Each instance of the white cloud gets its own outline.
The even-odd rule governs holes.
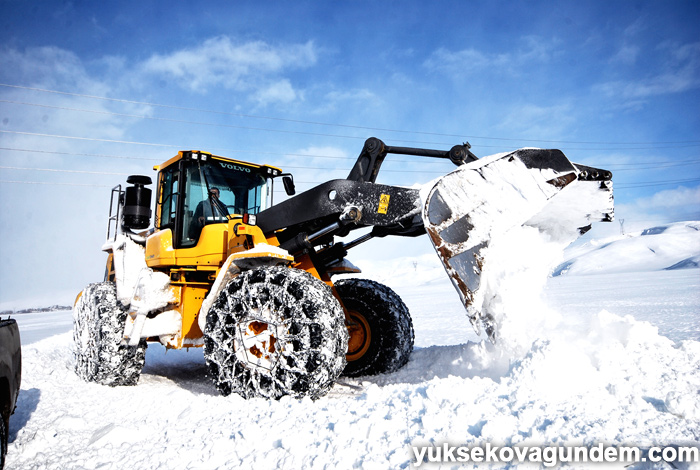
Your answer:
[[[298,192],[308,189],[316,185],[329,180],[339,178],[345,178],[354,164],[354,160],[344,150],[334,146],[312,146],[292,151],[285,155],[281,165],[283,170],[293,172]]]
[[[523,64],[542,63],[549,61],[554,51],[555,41],[549,42],[537,36],[522,37],[522,45],[516,51],[501,53],[491,53],[483,52],[474,48],[468,48],[457,51],[452,51],[445,48],[440,48],[435,51],[424,61],[423,65],[428,68],[442,70],[457,75],[467,75],[488,68],[502,68],[507,67],[512,68]]]
[[[640,53],[640,48],[636,46],[623,45],[618,51],[610,60],[610,62],[615,63],[621,63],[627,65],[632,65],[636,62],[638,57]]]
[[[652,196],[647,198],[639,199],[636,202],[637,205],[646,206],[652,208],[666,209],[671,208],[682,208],[693,207],[700,208],[700,187],[692,188],[679,187],[675,189],[659,191]]]
[[[373,100],[377,98],[375,94],[370,91],[366,89],[352,89],[348,90],[338,91],[337,90],[329,92],[325,95],[326,100],[336,103],[342,101],[360,101]]]
[[[498,127],[503,130],[504,134],[511,135],[519,135],[525,138],[537,138],[540,136],[548,136],[548,139],[554,139],[559,135],[564,134],[566,129],[577,120],[575,119],[572,106],[565,102],[561,102],[563,103],[551,106],[541,106],[529,103],[516,103],[510,108],[509,112],[505,113]]]
[[[314,114],[325,114],[337,111],[338,109],[342,109],[344,113],[352,114],[359,109],[365,110],[374,109],[379,106],[382,101],[376,94],[365,88],[358,89],[345,89],[341,90],[335,89],[324,94],[321,88],[322,98],[317,101],[317,105],[313,109]]]
[[[640,17],[623,30],[623,42],[616,54],[609,59],[609,63],[618,63],[626,65],[634,65],[639,57],[641,52],[640,47],[629,43],[632,41],[647,29],[646,27],[645,18]]]
[[[107,89],[89,77],[82,62],[77,55],[72,52],[52,46],[47,47],[29,48],[23,52],[12,48],[3,48],[0,52],[0,61],[3,65],[0,75],[6,83],[18,83],[26,86],[52,88],[79,88],[87,93],[104,93]]]
[[[7,48],[0,50],[0,61],[4,66],[0,72],[0,81],[6,83],[16,83],[24,87],[59,91],[54,93],[49,93],[23,88],[4,87],[0,89],[0,98],[12,103],[0,103],[0,121],[4,130],[21,132],[25,134],[7,134],[2,137],[9,147],[64,151],[75,150],[78,146],[77,140],[65,138],[59,139],[33,136],[32,134],[40,134],[103,139],[122,139],[132,119],[110,113],[114,112],[126,114],[150,114],[150,106],[128,103],[117,104],[104,100],[95,100],[81,95],[110,97],[114,94],[109,80],[88,72],[82,60],[73,52],[54,47],[27,48],[23,51]],[[111,72],[122,67],[121,59],[105,56],[98,62]],[[84,148],[89,142],[81,142],[80,147]],[[76,111],[82,109],[91,111]]]
[[[600,92],[611,97],[619,97],[633,101],[659,95],[679,93],[700,87],[700,42],[681,45],[662,44],[659,48],[667,58],[664,66],[653,69],[659,73],[653,73],[642,79],[625,81],[621,80],[606,82],[594,86],[594,91]]]
[[[280,78],[270,85],[270,79],[290,70],[310,67],[316,63],[317,53],[313,42],[280,46],[276,47],[261,41],[242,43],[235,43],[226,35],[208,39],[199,45],[166,54],[153,55],[138,67],[143,73],[156,75],[165,80],[173,79],[181,86],[197,92],[204,92],[211,87],[218,86],[239,91],[257,91],[254,95],[264,100],[272,100],[276,98],[284,102],[297,98],[298,94],[293,88],[288,78]],[[268,83],[261,88],[260,83]]]
[[[683,187],[660,191],[648,197],[639,198],[627,204],[616,204],[615,211],[615,216],[618,221],[624,219],[625,229],[629,231],[640,230],[655,225],[672,222],[700,219],[700,187],[691,188]]]
[[[275,102],[287,103],[295,101],[299,97],[299,93],[295,91],[288,79],[283,79],[270,84],[264,88],[259,89],[254,95],[254,100],[263,105]]]
[[[506,61],[504,55],[498,55],[488,56],[478,50],[471,48],[458,51],[450,51],[444,48],[439,48],[425,61],[424,65],[430,68],[446,69],[455,70],[459,68],[463,68],[467,70],[471,68],[478,69],[488,66],[497,65],[503,65]]]
[[[99,279],[104,269],[104,255],[99,248],[104,239],[110,187],[124,178],[119,173],[142,173],[142,166],[127,160],[115,161],[105,158],[92,158],[89,154],[120,154],[120,149],[91,139],[124,139],[133,119],[112,115],[111,111],[142,114],[147,107],[124,103],[120,104],[60,93],[50,93],[20,88],[1,87],[0,94],[1,99],[16,102],[0,104],[0,128],[5,131],[0,137],[6,150],[2,151],[2,165],[6,168],[0,169],[0,199],[5,202],[0,220],[0,257],[7,269],[0,276],[0,297],[7,300],[40,296],[55,290],[69,290],[77,293],[87,281]],[[109,76],[96,74],[75,53],[54,47],[20,49],[0,48],[0,81],[27,87],[96,96],[114,96]],[[51,228],[52,235],[48,238],[35,228],[40,224]],[[26,265],[44,266],[42,270],[25,270]],[[88,109],[95,112],[74,111],[69,108]],[[66,136],[57,138],[44,135]],[[33,103],[40,106],[17,103]]]

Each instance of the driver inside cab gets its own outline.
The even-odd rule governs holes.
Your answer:
[[[219,222],[223,219],[225,219],[228,214],[226,207],[220,200],[220,192],[218,188],[212,187],[209,191],[209,198],[206,199],[199,202],[194,212],[191,230],[190,229],[191,236],[198,235],[202,228],[208,223]]]

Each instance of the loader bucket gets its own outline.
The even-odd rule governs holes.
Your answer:
[[[452,282],[457,290],[477,333],[483,328],[494,343],[497,336],[492,318],[475,301],[481,282],[481,272],[488,261],[487,248],[492,240],[521,225],[530,225],[546,233],[555,241],[568,244],[590,228],[591,223],[597,221],[611,221],[613,217],[612,184],[610,172],[571,163],[560,150],[522,149],[514,152],[490,156],[462,165],[452,172],[426,185],[422,192],[423,206],[423,221],[427,232]]]

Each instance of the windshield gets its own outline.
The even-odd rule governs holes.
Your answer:
[[[203,227],[208,224],[226,222],[229,215],[256,214],[268,207],[270,195],[268,180],[253,168],[215,159],[202,162],[190,161],[185,164],[184,218],[182,244],[184,246],[196,244]]]

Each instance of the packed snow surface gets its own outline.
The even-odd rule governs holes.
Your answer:
[[[413,456],[411,445],[485,445],[595,445],[599,443],[636,446],[699,445],[700,429],[700,269],[657,270],[621,269],[616,273],[548,278],[544,265],[558,262],[546,240],[527,232],[528,240],[540,243],[531,253],[511,253],[511,267],[493,273],[493,281],[502,281],[500,288],[488,288],[494,308],[500,308],[504,340],[495,346],[474,335],[458,297],[435,256],[404,259],[378,267],[368,264],[365,276],[386,283],[401,296],[413,315],[417,345],[406,367],[390,375],[340,380],[328,395],[316,401],[285,398],[278,401],[219,396],[208,376],[201,349],[167,352],[158,344],[149,347],[143,376],[136,387],[111,388],[83,382],[74,374],[70,332],[66,332],[68,312],[55,313],[56,328],[41,335],[48,318],[32,323],[32,314],[16,316],[25,341],[23,382],[17,410],[11,421],[7,468],[411,468]],[[629,244],[609,244],[608,259],[625,260]],[[627,468],[673,468],[665,464],[653,467],[641,463]],[[646,236],[673,236],[673,225],[661,233]],[[625,468],[625,463],[601,465],[601,468]],[[675,468],[687,468],[688,464],[674,462]]]

